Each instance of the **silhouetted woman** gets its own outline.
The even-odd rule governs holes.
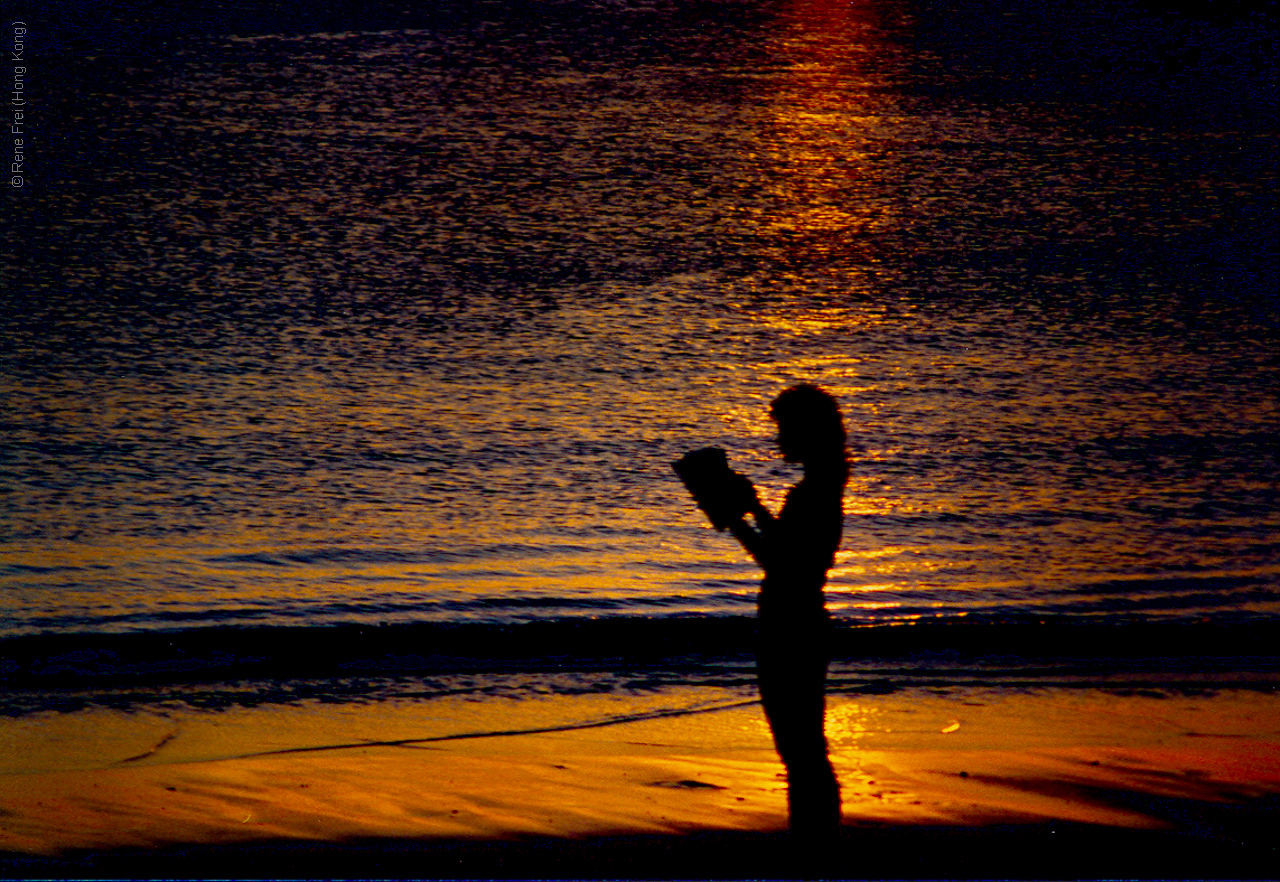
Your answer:
[[[779,514],[775,518],[760,502],[750,481],[742,477],[743,505],[752,516],[755,527],[739,516],[728,528],[765,571],[758,601],[757,672],[762,701],[780,758],[787,769],[791,832],[809,840],[828,840],[840,825],[840,800],[837,780],[828,758],[824,722],[829,620],[822,590],[841,540],[843,516],[842,502],[849,471],[845,450],[846,435],[839,407],[830,395],[813,385],[789,387],[773,401],[770,412],[778,427],[778,448],[784,460],[804,466],[804,478],[790,490]]]

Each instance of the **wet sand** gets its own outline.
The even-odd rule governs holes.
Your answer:
[[[643,696],[556,695],[538,699],[438,699],[360,704],[279,706],[203,712],[177,707],[130,712],[95,710],[0,721],[0,872],[12,876],[743,878],[823,876],[844,878],[1069,877],[1270,878],[1280,870],[1273,832],[1280,817],[1280,696],[1250,689],[1197,696],[1115,695],[1092,690],[906,692],[831,698],[827,726],[845,803],[844,837],[828,855],[794,854],[785,835],[785,781],[759,707],[741,692],[692,687]]]

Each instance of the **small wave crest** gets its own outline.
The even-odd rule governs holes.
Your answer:
[[[181,701],[188,685],[233,684],[264,701],[331,695],[338,700],[378,697],[370,682],[454,678],[455,689],[481,689],[486,675],[512,676],[519,680],[566,676],[570,684],[554,688],[599,690],[648,689],[688,682],[750,683],[754,654],[755,619],[750,616],[663,616],[623,616],[545,620],[520,624],[474,623],[419,623],[383,626],[213,627],[139,633],[35,635],[0,640],[0,683],[8,697],[0,700],[0,713],[24,713],[40,705],[37,694],[54,703],[59,692],[93,704],[87,692],[167,691]],[[1068,617],[1012,618],[977,615],[905,625],[860,625],[837,623],[832,632],[832,689],[873,692],[913,686],[940,688],[973,685],[1068,686],[1112,684],[1126,680],[1173,687],[1275,684],[1280,668],[1274,649],[1280,628],[1273,620],[1245,618],[1208,628],[1189,622],[1154,622],[1117,616],[1090,620]]]

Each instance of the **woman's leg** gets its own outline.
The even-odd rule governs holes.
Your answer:
[[[824,728],[826,659],[825,654],[793,648],[790,652],[762,652],[758,658],[758,674],[762,701],[779,755],[788,772],[788,796],[791,831],[808,839],[824,839],[835,834],[840,824],[840,800],[837,780],[828,757]]]

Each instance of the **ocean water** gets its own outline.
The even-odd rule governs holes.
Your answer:
[[[409,8],[220,10],[198,4],[160,22],[145,11],[31,22],[32,80],[41,82],[27,186],[7,192],[9,238],[0,324],[0,667],[17,713],[107,688],[259,680],[286,699],[324,677],[367,695],[419,677],[498,676],[568,688],[645,688],[678,677],[748,678],[757,572],[731,539],[706,525],[669,466],[689,448],[718,444],[775,506],[797,475],[774,454],[767,404],[787,384],[815,381],[840,398],[852,439],[844,541],[826,593],[840,630],[836,672],[849,689],[1003,676],[1007,681],[1274,682],[1280,579],[1274,18],[1238,10],[1196,16],[1131,5],[723,0],[562,0],[537,3],[459,2]]]

